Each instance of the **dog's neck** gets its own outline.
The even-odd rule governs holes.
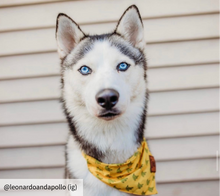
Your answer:
[[[140,145],[143,139],[144,133],[146,114],[146,100],[143,102],[138,102],[128,109],[125,114],[114,120],[106,122],[105,120],[99,119],[96,117],[91,117],[86,110],[82,110],[82,108],[76,108],[76,110],[81,111],[76,115],[72,116],[67,110],[64,103],[64,107],[66,115],[72,135],[79,146],[84,153],[96,159],[105,163],[121,163],[126,161],[130,157],[131,157]]]

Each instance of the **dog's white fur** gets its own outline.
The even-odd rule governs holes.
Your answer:
[[[95,43],[91,51],[90,51],[72,66],[67,68],[63,68],[62,73],[64,84],[62,90],[62,96],[69,114],[74,122],[78,134],[87,141],[95,146],[102,151],[105,155],[101,162],[110,163],[121,163],[126,161],[137,149],[139,145],[136,141],[136,136],[138,127],[142,121],[141,117],[146,103],[146,81],[143,73],[144,69],[141,65],[137,65],[134,61],[126,55],[121,53],[116,47],[112,47],[108,40],[105,40]],[[79,144],[71,133],[68,139],[66,151],[67,153],[67,166],[70,176],[84,180],[84,196],[118,196],[129,195],[106,185],[91,174],[88,170],[86,161],[82,155],[82,150]],[[78,50],[85,40],[80,40],[85,35],[72,20],[64,16],[60,16],[58,19],[57,40],[58,50],[60,57],[66,64],[70,65],[76,55]],[[117,26],[116,32],[124,37],[120,37],[114,38],[120,41],[126,40],[134,47],[144,50],[145,44],[143,27],[139,16],[135,8],[131,7],[124,15]],[[120,95],[118,103],[115,107],[120,111],[120,116],[112,120],[107,121],[98,117],[102,108],[97,103],[95,97],[98,92],[103,89],[115,89]],[[120,72],[116,70],[116,66],[123,61],[131,65],[126,72]],[[90,66],[92,73],[86,76],[79,73],[79,68],[84,65]]]

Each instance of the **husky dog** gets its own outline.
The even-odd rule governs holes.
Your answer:
[[[103,183],[89,172],[86,161],[82,154],[82,152],[104,163],[122,163],[132,156],[142,142],[144,135],[147,99],[148,95],[146,85],[146,71],[147,67],[144,53],[145,47],[144,32],[142,20],[137,7],[133,4],[124,13],[120,19],[114,31],[108,34],[94,35],[86,35],[80,28],[71,18],[64,14],[59,14],[57,18],[56,36],[58,48],[58,52],[61,60],[62,86],[62,102],[66,117],[69,125],[70,131],[66,148],[66,162],[67,178],[83,179],[84,191],[84,196],[124,196],[129,194],[121,192]]]

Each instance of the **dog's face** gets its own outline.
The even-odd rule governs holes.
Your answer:
[[[63,99],[72,116],[81,115],[82,117],[88,116],[107,121],[111,121],[119,118],[123,116],[125,112],[143,103],[145,98],[146,88],[146,63],[143,51],[145,46],[144,35],[142,23],[140,16],[136,7],[132,6],[124,13],[120,20],[114,33],[96,36],[88,36],[83,33],[77,24],[64,14],[59,14],[57,21],[57,37],[58,51],[62,60]]]

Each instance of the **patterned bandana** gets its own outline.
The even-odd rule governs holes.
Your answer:
[[[157,194],[156,185],[155,179],[156,165],[154,158],[150,152],[147,143],[145,139],[144,139],[141,145],[137,150],[132,157],[129,158],[126,162],[119,164],[108,164],[100,162],[92,157],[83,153],[83,155],[87,161],[87,165],[89,170],[93,175],[106,184],[123,192],[139,195],[150,195]]]

